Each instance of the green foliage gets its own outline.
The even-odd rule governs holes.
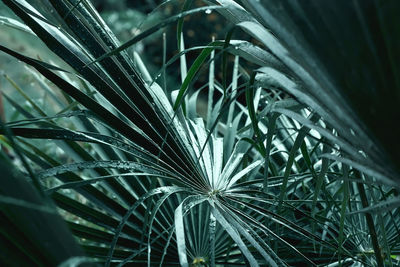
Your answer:
[[[2,0],[22,21],[0,16],[4,25],[16,31],[22,30],[39,39],[69,67],[29,57],[11,47],[0,44],[0,50],[27,65],[52,100],[53,109],[43,109],[16,81],[6,78],[16,91],[13,95],[4,94],[5,102],[18,112],[17,119],[8,119],[2,127],[2,145],[18,154],[14,164],[24,173],[24,179],[7,169],[11,164],[3,152],[0,167],[5,176],[1,181],[0,208],[2,215],[0,242],[1,248],[11,246],[9,257],[0,259],[10,265],[46,265],[77,266],[81,264],[185,266],[395,266],[400,256],[398,161],[394,129],[399,78],[395,59],[399,49],[393,45],[400,37],[397,26],[388,25],[390,19],[399,20],[389,8],[399,7],[399,2],[357,1],[323,5],[316,1],[243,1],[239,3],[229,0],[205,1],[203,7],[195,7],[196,1],[186,1],[178,12],[158,21],[121,45],[89,1],[67,0],[32,1]],[[175,23],[177,27],[177,54],[166,60],[166,47],[160,47],[163,63],[157,74],[150,73],[138,53],[134,53],[134,63],[126,49],[133,45]],[[223,40],[213,40],[207,45],[185,49],[184,16],[217,13],[233,25]],[[177,90],[167,82],[165,71],[179,59],[181,82]],[[362,49],[365,40],[369,50],[361,50],[360,55],[371,55],[375,64],[366,66],[354,49]],[[376,30],[369,23],[371,11],[380,24],[379,40],[371,38]],[[198,77],[207,68],[209,81],[198,88]],[[62,156],[42,148],[45,139],[60,151]],[[238,30],[248,34],[254,42],[234,39]],[[198,55],[187,69],[187,55],[198,50]],[[205,112],[199,110],[203,97],[208,99]],[[15,101],[15,95],[23,98],[27,105]],[[8,230],[10,221],[17,226],[17,230]],[[68,232],[57,212],[62,216],[72,234]],[[342,10],[350,17],[335,17]],[[375,129],[378,120],[382,120],[382,127]],[[162,87],[156,82],[162,73]],[[389,105],[381,110],[383,100]],[[352,67],[351,73],[341,66]],[[383,62],[392,62],[388,68]]]

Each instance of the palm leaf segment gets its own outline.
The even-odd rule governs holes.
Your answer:
[[[30,4],[23,0],[11,1],[5,0],[6,4],[17,14],[50,49],[62,58],[109,102],[110,109],[100,105],[96,100],[53,72],[60,69],[20,54],[1,46],[2,50],[32,66],[66,93],[87,108],[87,114],[96,122],[106,126],[117,137],[111,137],[95,132],[72,131],[56,127],[50,122],[45,129],[13,127],[14,134],[32,138],[46,138],[88,142],[112,147],[124,152],[131,160],[88,161],[92,158],[73,143],[67,143],[87,161],[58,166],[57,162],[41,153],[29,157],[44,168],[54,166],[38,174],[40,179],[55,176],[64,183],[48,191],[60,207],[96,224],[102,219],[101,227],[114,231],[113,238],[110,234],[95,238],[97,230],[71,222],[70,226],[77,235],[101,242],[111,238],[109,251],[89,245],[84,246],[86,251],[96,257],[104,257],[108,265],[114,258],[137,259],[147,259],[150,265],[150,253],[161,262],[174,259],[174,253],[166,253],[172,238],[177,244],[180,265],[188,266],[187,252],[194,262],[201,262],[206,256],[209,246],[194,253],[193,237],[185,236],[184,215],[203,202],[209,204],[198,209],[207,215],[199,214],[202,219],[197,224],[210,226],[209,234],[212,247],[227,238],[216,233],[216,229],[223,229],[235,242],[252,266],[259,266],[248,246],[252,244],[265,261],[277,265],[271,257],[272,251],[263,240],[250,226],[256,224],[256,219],[248,218],[249,222],[242,221],[244,214],[236,214],[231,210],[235,203],[228,204],[227,196],[240,203],[240,189],[234,187],[241,177],[246,175],[261,164],[262,160],[256,160],[241,171],[237,172],[244,153],[238,144],[223,167],[223,140],[207,133],[201,119],[190,121],[175,113],[165,94],[157,84],[146,85],[135,70],[130,59],[124,51],[113,57],[108,57],[95,64],[90,64],[93,60],[118,47],[115,38],[90,4],[84,3],[73,7],[74,2],[62,1],[50,1],[63,19],[62,28],[44,16]],[[157,237],[153,240],[149,238],[148,257],[140,256],[145,249],[136,246],[136,252],[130,254],[115,248],[134,243],[139,237],[138,221],[157,221],[157,227],[150,227],[149,236],[153,230]],[[121,184],[109,178],[125,176],[136,176],[140,181],[142,176],[165,178],[177,186],[154,186],[154,182],[144,181],[134,182],[124,179],[130,186],[130,190],[125,189]],[[101,210],[111,213],[112,217],[106,218],[104,213],[81,204],[55,191],[67,188],[74,188]],[[177,193],[181,203],[174,208],[174,220],[165,217],[161,219],[153,217],[165,201],[173,207],[175,202],[168,198]],[[103,180],[111,191],[119,193],[116,200],[102,193],[92,184]],[[88,180],[84,180],[71,172],[92,169],[101,176]],[[149,217],[139,206],[151,207],[149,203],[155,204],[154,215]],[[142,187],[150,187],[138,200],[129,191],[140,194]],[[164,195],[156,202],[146,202],[146,200],[160,194]],[[109,172],[109,167],[123,172],[116,176]],[[154,244],[151,251],[151,244],[161,238],[165,245]],[[224,245],[218,250],[223,254],[225,249],[233,250]],[[212,263],[220,254],[213,253]],[[231,256],[235,259],[238,254],[232,251]],[[175,241],[171,234],[175,228]],[[55,15],[55,21],[61,19]],[[120,218],[120,223],[114,220]],[[125,209],[126,204],[131,208]]]

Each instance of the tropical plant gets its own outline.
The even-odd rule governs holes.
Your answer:
[[[69,66],[57,65],[27,56],[0,44],[0,50],[25,63],[52,100],[53,110],[44,110],[10,78],[7,79],[28,104],[19,103],[5,93],[4,98],[19,114],[17,119],[6,122],[1,128],[6,137],[1,142],[18,155],[19,176],[5,170],[0,199],[2,215],[1,247],[12,245],[9,258],[0,258],[10,265],[78,265],[84,263],[111,265],[135,264],[169,266],[233,266],[237,265],[264,266],[371,266],[396,266],[400,256],[398,178],[397,130],[393,129],[399,85],[396,41],[400,36],[395,10],[400,4],[395,1],[332,2],[262,1],[243,0],[239,3],[229,0],[205,1],[205,6],[191,8],[194,1],[186,0],[179,12],[142,31],[122,46],[88,0],[46,1],[2,0],[26,25],[9,18],[1,18],[6,24],[34,35]],[[125,49],[167,26],[177,23],[177,45],[179,53],[164,63],[158,73],[150,74],[138,53],[134,52],[132,59]],[[197,13],[217,12],[233,24],[223,40],[214,40],[207,45],[185,49],[183,30],[185,17]],[[181,88],[170,88],[165,73],[169,65],[180,60]],[[199,74],[208,69],[209,81],[197,90],[193,85]],[[201,119],[197,106],[201,94],[207,94],[206,115]],[[46,150],[34,139],[49,140],[62,151]],[[235,31],[242,30],[257,41],[234,40]],[[185,54],[200,51],[188,69]],[[75,237],[75,242],[56,213],[60,214]],[[11,223],[16,224],[19,231],[9,230]],[[214,75],[220,65],[222,77]],[[64,239],[62,253],[57,249]],[[352,72],[342,67],[344,61]],[[349,27],[338,27],[338,21]],[[23,223],[28,216],[33,221]],[[347,15],[338,19],[339,12]],[[382,127],[374,127],[379,120]],[[3,154],[4,161],[11,165]]]

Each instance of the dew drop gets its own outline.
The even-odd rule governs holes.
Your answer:
[[[212,10],[210,9],[206,9],[205,12],[207,14],[211,14],[212,12]]]

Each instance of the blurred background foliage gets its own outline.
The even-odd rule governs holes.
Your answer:
[[[163,1],[143,0],[139,1],[119,0],[97,0],[92,2],[103,18],[122,43],[128,40],[133,36],[152,26],[157,22],[181,11],[184,0],[176,1]],[[211,42],[212,38],[224,40],[230,26],[229,22],[215,11],[198,13],[185,17],[184,22],[184,32],[185,44],[186,48],[204,45]],[[152,75],[156,74],[162,66],[163,54],[162,46],[163,42],[163,33],[165,33],[166,58],[169,59],[178,53],[176,30],[176,24],[173,24],[151,35],[128,49],[129,53],[132,57],[133,51],[137,51]],[[44,95],[36,93],[35,87],[39,86],[30,71],[22,71],[17,60],[0,53],[0,68],[1,72],[0,85],[7,94],[15,92],[12,85],[5,77],[4,69],[7,69],[7,76],[26,91],[38,105],[45,110],[51,109],[52,105],[43,104],[51,100]],[[58,60],[57,56],[45,46],[43,46],[41,41],[27,33],[13,30],[1,24],[0,38],[5,46],[18,43],[15,50],[35,58],[40,54],[44,61],[52,61],[57,65],[69,68],[62,60]],[[179,61],[175,61],[166,69],[168,90],[170,92],[179,88],[180,82]],[[208,82],[208,73],[203,70],[197,78],[193,86],[197,89]],[[13,13],[0,1],[0,16],[9,17],[17,19]],[[10,118],[16,119],[18,113],[5,101],[4,105]],[[187,64],[190,66],[198,55],[199,51],[193,51],[186,54]],[[235,34],[238,39],[242,38],[249,39],[245,33],[238,31]],[[206,5],[200,0],[195,0],[192,8]],[[217,67],[216,72],[216,78],[222,79],[222,70]],[[200,101],[207,93],[207,88],[200,94]],[[218,57],[217,65],[222,63]],[[233,57],[229,57],[230,62],[233,62]],[[33,4],[41,1],[33,0]],[[25,40],[25,42],[17,42],[17,40]],[[17,99],[23,100],[18,94]],[[52,12],[44,10],[49,14]]]
[[[161,1],[145,0],[141,1],[117,0],[97,0],[92,2],[102,17],[119,39],[123,43],[161,20],[169,17],[180,12],[184,1]],[[43,90],[38,90],[44,82],[49,88],[54,86],[40,77],[27,67],[22,70],[18,61],[2,53],[0,57],[0,86],[5,94],[23,104],[24,108],[32,109],[29,102],[16,92],[15,87],[23,88],[36,104],[45,111],[58,112],[52,104],[53,99]],[[177,24],[175,23],[154,33],[127,49],[128,53],[133,57],[134,50],[138,53],[148,69],[153,78],[163,65],[163,48],[165,45],[165,56],[167,60],[178,54],[177,39]],[[184,18],[184,27],[183,31],[186,48],[205,46],[213,40],[224,40],[229,29],[233,27],[231,23],[218,13],[212,10],[202,13],[196,13]],[[67,69],[71,69],[37,38],[23,31],[17,31],[4,25],[0,25],[0,37],[4,46],[17,44],[15,50],[29,56],[46,61]],[[169,94],[173,91],[179,89],[181,82],[179,60],[175,60],[166,68],[167,90]],[[194,90],[204,86],[209,80],[208,67],[203,67],[191,85]],[[208,91],[208,88],[204,88],[199,94],[198,111],[204,118]],[[19,112],[11,105],[7,101],[3,101],[4,108],[7,118],[14,120],[18,119]],[[223,69],[219,67],[222,63],[221,54],[217,54],[215,61],[216,66],[215,73],[216,79],[222,80],[223,74]],[[242,31],[234,31],[234,38],[249,41],[259,45],[259,42]],[[0,1],[0,16],[18,19],[13,12]],[[199,54],[199,50],[186,52],[187,66],[191,65]],[[255,65],[247,61],[243,61],[240,66],[250,73]],[[204,1],[196,0],[193,4],[192,8],[205,6]],[[228,54],[228,64],[233,65],[234,56]],[[242,94],[238,99],[240,103],[245,104],[245,98]],[[216,91],[214,97],[215,102],[222,96]],[[42,10],[51,17],[52,10]],[[227,80],[231,79],[232,72],[227,72]],[[33,5],[41,0],[32,0]],[[239,77],[242,82],[247,81]]]

